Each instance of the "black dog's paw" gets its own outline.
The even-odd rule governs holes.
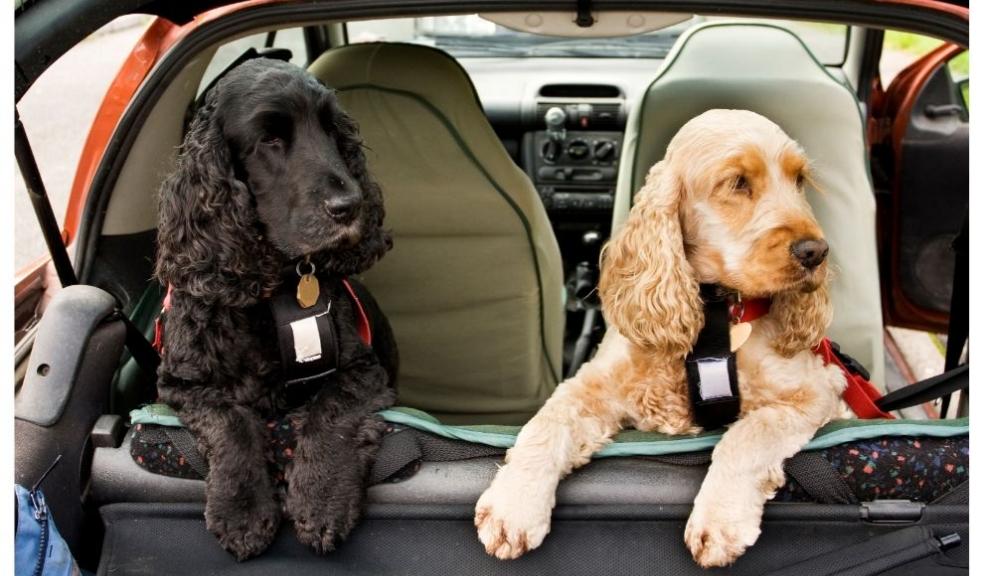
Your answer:
[[[301,543],[309,546],[316,552],[320,554],[326,554],[334,550],[337,543],[345,538],[357,521],[359,516],[358,512],[352,514],[344,513],[340,515],[319,518],[312,514],[295,515],[294,524],[297,538]]]
[[[303,544],[310,546],[319,554],[325,554],[334,550],[338,542],[344,539],[357,523],[361,515],[362,487],[349,486],[350,490],[344,490],[344,483],[331,484],[327,483],[324,490],[310,490],[311,486],[299,489],[295,483],[290,485],[286,502],[287,513],[292,517],[297,538]]]
[[[215,498],[208,498],[205,511],[206,527],[218,540],[221,546],[236,557],[237,561],[242,561],[262,553],[273,541],[279,528],[281,513],[279,505],[272,496],[268,498],[256,497],[245,500],[233,500],[221,501]]]

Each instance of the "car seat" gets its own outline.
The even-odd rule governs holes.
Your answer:
[[[834,273],[830,291],[835,313],[828,335],[869,370],[874,383],[884,389],[884,362],[883,331],[876,245],[875,202],[868,166],[864,123],[858,102],[849,86],[835,78],[791,31],[771,24],[725,23],[704,24],[690,29],[680,37],[650,86],[632,108],[626,130],[614,204],[613,231],[623,223],[650,167],[663,158],[669,142],[686,121],[712,108],[747,109],[771,119],[803,147],[810,161],[819,190],[808,190],[809,200],[830,246],[830,260]]]

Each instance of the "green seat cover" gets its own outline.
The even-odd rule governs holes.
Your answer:
[[[969,418],[940,420],[835,420],[821,428],[803,450],[817,450],[840,444],[883,437],[955,437],[969,434]],[[711,450],[723,436],[723,430],[710,431],[691,436],[677,436],[633,430],[624,430],[616,435],[610,443],[592,456],[596,458],[619,456],[653,456]],[[443,437],[503,448],[513,447],[521,426],[512,425],[449,425],[422,411],[404,407],[397,407],[379,413],[386,421],[410,427]],[[165,405],[157,404],[143,407],[130,413],[132,423],[177,427],[183,426],[173,411]]]
[[[341,106],[357,120],[365,144],[369,169],[382,187],[387,211],[386,224],[394,233],[394,249],[363,277],[393,326],[400,352],[399,403],[435,413],[448,422],[519,424],[530,418],[555,389],[560,371],[564,316],[562,267],[559,249],[544,209],[531,182],[511,159],[486,119],[468,75],[449,55],[429,47],[407,44],[372,43],[348,45],[325,52],[308,69],[337,92]]]

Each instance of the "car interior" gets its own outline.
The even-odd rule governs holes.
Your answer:
[[[649,168],[662,157],[670,139],[687,120],[710,108],[743,108],[770,117],[802,145],[813,164],[817,187],[808,196],[832,250],[834,319],[829,336],[870,371],[872,381],[884,390],[903,385],[883,341],[883,300],[914,301],[932,328],[945,330],[953,281],[953,256],[940,257],[965,220],[968,125],[965,113],[925,113],[927,106],[955,106],[955,84],[943,65],[914,113],[919,132],[906,141],[906,158],[929,154],[952,159],[941,193],[952,209],[915,192],[929,186],[931,170],[912,160],[900,165],[890,146],[870,141],[872,55],[868,28],[840,24],[650,12],[598,12],[596,30],[580,30],[565,12],[509,12],[391,19],[241,21],[221,32],[203,25],[164,55],[133,100],[92,184],[77,240],[76,265],[82,285],[61,290],[43,317],[16,398],[18,475],[41,469],[58,453],[69,452],[49,490],[60,528],[81,560],[107,574],[137,571],[141,538],[181,551],[168,559],[168,570],[190,572],[228,560],[198,526],[205,482],[152,474],[133,462],[130,413],[155,400],[154,382],[124,348],[125,325],[106,321],[120,308],[149,338],[165,292],[152,278],[157,219],[156,189],[172,166],[196,102],[209,84],[247,50],[303,66],[331,89],[359,125],[370,169],[383,191],[395,248],[361,278],[379,302],[394,329],[401,356],[397,407],[390,421],[436,431],[448,439],[496,444],[530,418],[563,380],[588,358],[605,329],[595,291],[601,247],[626,217]],[[650,568],[665,560],[691,570],[678,531],[706,468],[659,458],[703,445],[653,435],[634,439],[654,451],[633,452],[617,442],[609,453],[625,458],[600,458],[560,484],[556,544],[537,555],[497,569],[531,574],[576,561],[603,570],[603,550],[619,550]],[[370,487],[367,525],[330,560],[342,574],[382,546],[404,547],[416,518],[434,520],[425,553],[437,573],[457,562],[492,563],[479,549],[451,552],[475,537],[467,513],[494,474],[500,455],[441,462],[423,461],[399,480]],[[810,529],[795,522],[816,510],[792,504],[765,515],[789,531],[764,533],[762,548],[783,540],[806,541]],[[838,549],[889,528],[856,521],[856,507],[830,514],[842,532],[821,551]],[[320,560],[280,539],[266,555],[241,567],[263,573],[277,557],[314,571]],[[919,521],[946,524],[967,537],[966,507],[920,509]],[[777,565],[753,548],[734,573],[764,573]],[[642,511],[652,516],[615,534],[610,527]],[[905,215],[899,215],[893,182],[906,182]],[[801,546],[785,559],[799,561],[815,554]],[[925,224],[913,221],[920,209],[933,213]],[[61,333],[85,334],[66,346]],[[937,425],[953,432],[967,420]],[[63,384],[39,388],[40,378]]]

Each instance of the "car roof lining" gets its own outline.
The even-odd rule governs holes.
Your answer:
[[[40,75],[55,61],[90,34],[119,16],[127,14],[148,14],[162,17],[178,24],[184,24],[208,10],[235,3],[229,0],[199,0],[195,2],[170,2],[166,0],[120,0],[109,3],[98,0],[36,0],[15,6],[15,102],[21,98]],[[680,0],[671,7],[681,12],[810,19],[863,25],[897,27],[933,35],[969,46],[968,19],[965,8],[942,4],[945,8],[928,5],[849,2],[834,0],[815,0],[778,4],[771,0]],[[461,12],[463,7],[461,1],[407,0],[364,0],[360,3],[342,2],[322,5],[305,2],[296,4],[280,3],[243,7],[239,12],[274,8],[294,10],[299,14],[322,13],[325,18],[340,18],[427,15]],[[543,10],[542,2],[507,0],[485,0],[469,5],[469,12],[517,11],[527,6],[532,10]],[[628,2],[611,1],[601,3],[608,10],[627,9],[642,10],[650,3],[642,1]],[[653,8],[670,12],[666,4],[653,1]]]
[[[631,11],[601,10],[591,11],[592,23],[584,27],[576,21],[577,15],[572,11],[553,11],[500,12],[476,14],[481,18],[515,31],[548,36],[572,38],[619,37],[632,36],[657,31],[681,23],[694,17],[696,15],[683,12]]]

